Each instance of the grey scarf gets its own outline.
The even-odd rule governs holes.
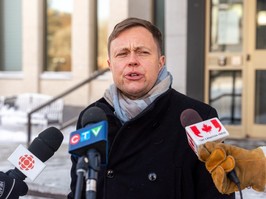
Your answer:
[[[104,96],[108,103],[114,107],[116,116],[119,118],[122,123],[124,123],[128,121],[136,116],[140,113],[158,97],[169,89],[172,83],[172,75],[167,71],[166,67],[163,67],[160,72],[158,76],[158,78],[153,88],[144,96],[140,99],[134,100],[130,99],[121,93],[121,91],[113,84],[105,91]]]

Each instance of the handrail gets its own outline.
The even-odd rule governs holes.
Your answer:
[[[99,76],[102,75],[108,71],[109,71],[109,68],[103,70],[94,72],[90,77],[82,81],[76,85],[60,94],[43,104],[33,109],[29,112],[27,114],[27,126],[28,134],[27,145],[29,146],[31,139],[31,131],[32,133],[31,124],[31,115],[36,112],[45,107],[49,105],[55,101],[65,96],[79,88],[87,83],[88,83],[95,79]]]
[[[77,116],[73,118],[64,123],[63,124],[60,128],[60,130],[64,129],[76,123],[78,119],[78,116]]]
[[[227,93],[223,93],[225,94],[218,95],[217,97],[210,99],[209,100],[210,104],[212,102],[214,102],[218,100],[223,98],[224,97],[229,97],[227,96],[232,97],[240,97],[243,95],[241,93],[237,94]]]

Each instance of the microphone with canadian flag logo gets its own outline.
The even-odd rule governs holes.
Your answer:
[[[203,121],[199,114],[194,110],[192,109],[187,109],[182,112],[180,119],[182,125],[185,129],[187,134],[188,142],[190,146],[198,156],[198,147],[203,144],[209,141],[221,142],[225,140],[229,135],[228,131],[225,128],[219,120],[217,117],[207,120]]]
[[[208,120],[203,121],[198,112],[193,109],[186,109],[181,113],[180,120],[183,127],[185,128],[188,140],[188,142],[190,146],[196,154],[198,157],[198,152],[199,146],[204,144],[209,141],[221,142],[225,140],[225,138],[229,136],[228,132],[219,120],[219,119],[215,117]],[[230,180],[236,184],[237,185],[241,184],[234,170],[232,170],[227,174]]]

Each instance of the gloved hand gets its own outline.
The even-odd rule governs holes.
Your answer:
[[[23,196],[27,194],[28,190],[28,186],[27,185],[24,181],[16,179],[9,177],[6,173],[0,172],[0,199],[17,199],[20,197],[18,196]]]
[[[211,174],[213,180],[216,187],[221,193],[225,194],[229,194],[238,190],[237,186],[227,177],[227,173],[234,169],[240,181],[240,186],[241,190],[250,187],[257,191],[264,191],[266,184],[266,159],[264,154],[262,150],[258,148],[252,150],[248,150],[230,145],[224,144],[222,143],[208,142],[199,147],[199,159],[204,162],[207,169]]]

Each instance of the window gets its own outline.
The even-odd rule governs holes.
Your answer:
[[[257,3],[257,7],[256,11],[257,15],[256,32],[256,49],[266,49],[266,36],[265,38],[266,32],[266,1],[264,0],[258,0]]]
[[[22,67],[22,31],[21,0],[1,0],[0,3],[0,71],[21,71]]]
[[[266,106],[265,102],[266,98],[266,71],[264,70],[257,70],[256,72],[256,76],[255,93],[255,123],[258,124],[266,124]]]
[[[229,71],[211,70],[210,73],[210,85],[209,96],[210,94],[209,101],[211,106],[215,107],[218,113],[219,113],[219,117],[223,124],[236,125],[241,124],[242,104],[242,76],[241,71]]]
[[[71,22],[73,10],[73,0],[47,0],[46,3],[46,53],[45,66],[44,71],[54,71],[56,72],[71,71]]]
[[[242,45],[243,40],[242,36],[243,10],[243,4],[242,0],[212,0],[211,11],[211,29],[210,48],[211,52],[241,52],[243,43]]]
[[[103,69],[108,67],[107,64],[108,53],[107,48],[108,32],[108,28],[109,8],[109,0],[98,0],[97,3],[97,63],[98,69]]]

